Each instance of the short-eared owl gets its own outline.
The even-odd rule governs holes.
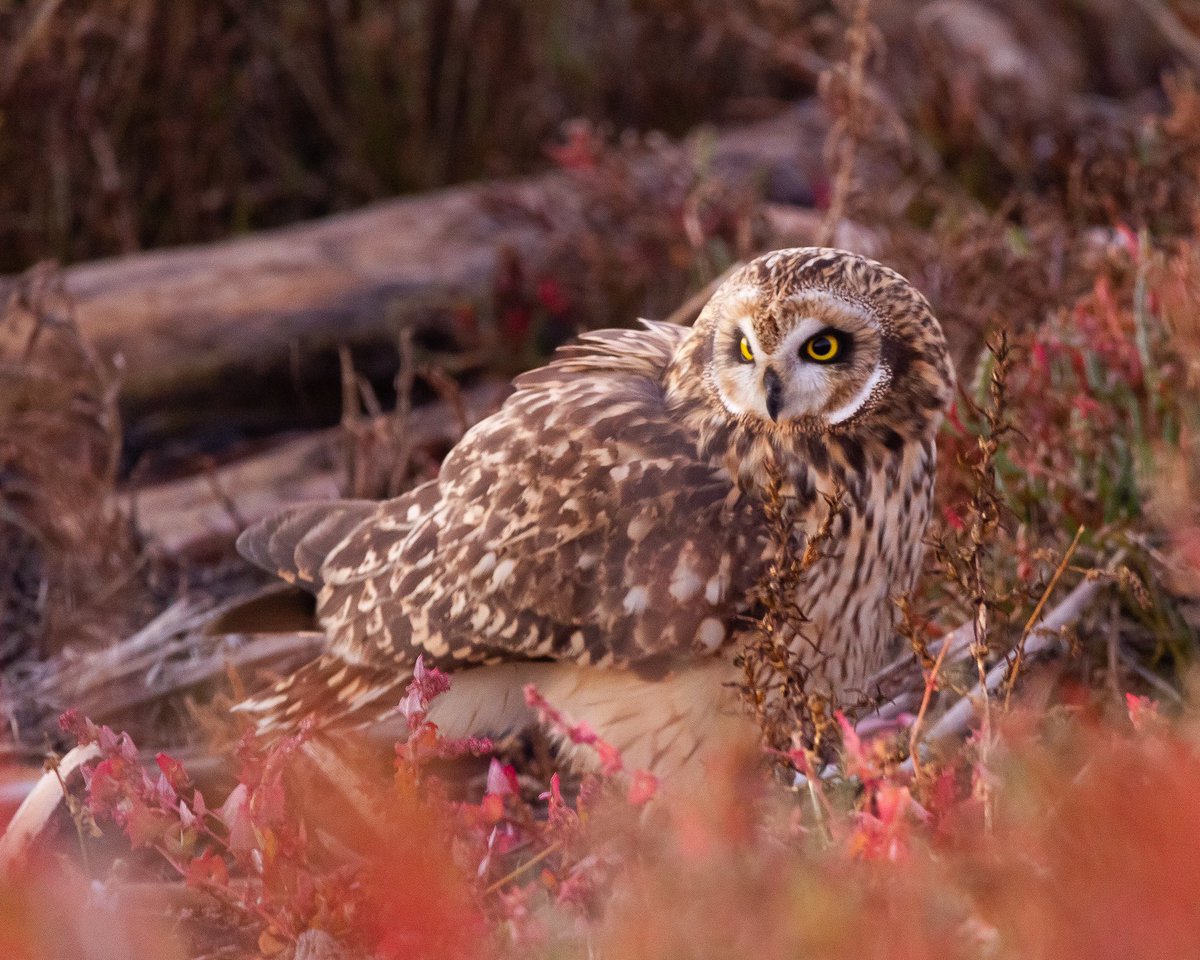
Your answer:
[[[894,596],[909,589],[918,571],[933,492],[936,434],[954,381],[941,330],[926,300],[897,272],[838,249],[804,248],[772,252],[739,269],[717,291],[692,327],[646,322],[643,329],[588,333],[541,368],[520,376],[505,406],[470,430],[445,459],[439,477],[393,500],[325,502],[292,508],[245,531],[238,546],[247,559],[314,590],[329,651],[260,698],[241,705],[266,731],[313,715],[323,724],[373,725],[394,712],[417,657],[454,673],[452,691],[436,702],[432,718],[450,735],[498,733],[529,721],[521,688],[534,681],[547,699],[624,751],[627,764],[665,772],[688,761],[733,712],[734,658],[747,635],[775,543],[763,500],[772,479],[792,499],[800,534],[811,533],[835,487],[844,492],[830,542],[798,588],[815,680],[837,696],[853,694],[890,654]]]

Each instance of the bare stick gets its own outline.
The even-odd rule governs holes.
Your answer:
[[[845,68],[847,101],[844,114],[836,118],[828,134],[827,149],[832,161],[833,179],[830,201],[817,238],[818,245],[827,245],[832,242],[836,226],[843,218],[853,184],[857,152],[864,132],[860,129],[864,122],[863,116],[869,108],[864,93],[866,78],[866,64],[871,45],[869,22],[870,0],[855,0],[846,34],[849,49]],[[826,70],[821,78],[823,88],[830,83],[833,73]]]
[[[1151,19],[1162,38],[1179,54],[1186,59],[1193,70],[1200,69],[1200,41],[1184,22],[1172,11],[1165,0],[1134,0],[1135,4]]]
[[[562,841],[555,841],[534,856],[530,860],[526,861],[492,884],[485,890],[485,894],[491,894],[501,889],[507,884],[532,868],[556,851],[562,846]]]
[[[52,817],[64,802],[63,784],[85,763],[100,756],[99,747],[93,744],[76,746],[64,756],[55,769],[46,771],[21,804],[0,838],[0,878],[9,879],[13,870],[18,869],[25,860],[29,851],[45,830]]]
[[[229,634],[213,637],[192,633],[172,638],[160,649],[134,662],[94,675],[86,671],[72,671],[51,675],[43,685],[43,701],[52,699],[73,705],[86,715],[100,721],[119,716],[201,685],[219,680],[230,671],[247,672],[265,668],[279,670],[315,656],[323,647],[325,635],[316,631],[296,631],[287,633]]]
[[[354,493],[359,479],[341,475],[339,443],[352,438],[351,430],[387,432],[385,420],[364,421],[346,431],[322,430],[287,441],[269,450],[220,467],[206,477],[191,476],[142,489],[136,493],[139,531],[158,548],[174,555],[233,540],[242,527],[231,515],[226,502],[234,502],[241,521],[250,523],[281,508],[288,502],[332,498],[347,492]],[[435,402],[414,408],[408,418],[406,431],[411,447],[456,441],[464,414],[472,422],[492,411],[510,390],[507,384],[489,380],[465,390],[459,403]]]
[[[1090,606],[1106,582],[1096,578],[1083,581],[1030,632],[1026,647],[1026,654],[1033,654],[1060,646],[1061,642],[1059,630],[1076,621]],[[928,741],[965,733],[977,712],[979,703],[1000,687],[1011,665],[1007,656],[989,670],[980,684],[958,701],[931,726],[924,739]],[[911,757],[900,766],[906,772],[912,772],[915,766]]]
[[[914,770],[919,778],[921,772],[916,758],[920,735],[920,729],[929,706],[938,677],[948,649],[948,645],[943,644],[931,669],[926,679],[923,694],[918,712],[910,733],[909,752],[914,759]]]
[[[973,621],[961,625],[943,637],[929,642],[928,649],[940,655],[940,651],[944,648],[948,650],[948,657],[951,662],[959,661],[967,651],[974,637],[975,625]],[[916,658],[913,653],[909,652],[899,656],[867,679],[865,689],[873,689],[914,662]]]
[[[944,645],[949,647],[948,658],[951,663],[961,660],[968,651],[969,646],[974,639],[975,623],[972,621],[961,625],[941,638],[930,642],[927,649],[937,654]],[[915,656],[910,652],[897,657],[868,678],[865,684],[865,689],[874,689],[914,662]],[[1111,571],[1116,569],[1123,561],[1126,554],[1124,550],[1119,550],[1106,568]]]
[[[398,337],[399,369],[395,376],[396,404],[390,423],[393,437],[396,443],[396,450],[387,486],[388,496],[397,496],[404,488],[413,455],[413,441],[410,423],[413,405],[412,396],[416,373],[416,362],[414,356],[413,327],[405,324],[400,329]]]
[[[1100,580],[1088,579],[1079,585],[1056,607],[1049,613],[1044,621],[1031,628],[1027,627],[1030,634],[1048,629],[1054,630],[1073,622],[1087,608],[1100,585]],[[953,664],[966,658],[974,635],[975,625],[973,621],[961,625],[940,639],[929,644],[929,650],[940,655],[942,648],[947,650],[946,659]],[[856,726],[886,723],[914,706],[917,697],[910,691],[904,691],[863,716]],[[897,658],[873,675],[868,682],[868,688],[874,687],[911,664],[915,659],[914,654],[908,653]],[[1120,549],[1105,568],[1110,572],[1117,569],[1123,561],[1126,553]],[[1026,653],[1045,649],[1045,643],[1026,644]]]
[[[1076,551],[1085,527],[1080,525],[1070,545],[1063,555],[1050,580],[1025,625],[1020,638],[1015,648],[1015,654],[1012,664],[1012,669],[1006,684],[1004,709],[1008,709],[1012,691],[1016,684],[1022,664],[1026,644],[1031,631],[1041,614],[1049,598],[1053,593],[1070,560]]]
[[[317,770],[366,825],[372,829],[379,820],[380,811],[365,789],[363,779],[342,757],[334,745],[318,736],[303,743],[301,750]]]
[[[1164,679],[1146,668],[1132,656],[1124,651],[1120,651],[1119,655],[1121,663],[1130,671],[1134,673],[1160,693],[1177,704],[1182,704],[1184,700],[1182,695]]]

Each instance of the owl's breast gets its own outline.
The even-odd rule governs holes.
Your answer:
[[[845,701],[871,693],[863,688],[866,679],[895,655],[894,615],[896,598],[912,590],[923,560],[923,536],[932,511],[936,454],[933,440],[911,446],[883,467],[867,470],[856,479],[857,486],[846,495],[821,557],[807,572],[798,588],[797,606],[808,620],[791,643],[811,673],[811,681]]]

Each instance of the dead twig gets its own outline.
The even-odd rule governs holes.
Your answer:
[[[744,266],[742,262],[737,262],[695,292],[665,318],[663,322],[679,325],[690,325],[695,319],[715,291],[729,277]]]
[[[845,33],[849,48],[846,62],[823,72],[820,79],[821,93],[832,106],[836,117],[828,135],[826,150],[833,177],[829,205],[816,240],[819,246],[829,245],[833,240],[836,228],[844,217],[853,182],[858,150],[870,121],[871,105],[865,93],[867,59],[872,46],[872,36],[869,18],[870,0],[855,0],[850,22]],[[835,98],[835,83],[839,88]]]
[[[1078,620],[1090,607],[1108,581],[1099,576],[1085,580],[1074,588],[1069,595],[1030,631],[1026,647],[1026,656],[1061,647],[1061,630]],[[952,736],[961,736],[968,730],[982,703],[986,702],[1004,681],[1011,667],[1011,661],[1007,656],[985,673],[983,681],[955,703],[930,728],[922,740],[932,741]],[[906,772],[913,772],[916,766],[911,755],[900,767]],[[1111,571],[1117,561],[1108,566]]]
[[[395,448],[391,471],[387,481],[387,496],[395,496],[404,490],[408,478],[413,452],[412,434],[410,428],[410,421],[413,407],[412,396],[416,373],[412,327],[407,325],[400,328],[398,338],[399,368],[395,376],[396,404],[391,419],[392,437]]]
[[[1004,710],[1008,710],[1013,689],[1016,684],[1022,664],[1026,642],[1046,603],[1055,589],[1077,548],[1085,528],[1082,524],[1077,530],[1072,542],[1064,553],[1051,578],[1025,624],[1020,638],[1015,647],[1015,653],[1012,660],[1012,669],[1006,684]]]
[[[0,879],[9,878],[25,859],[32,847],[45,830],[51,819],[65,801],[64,786],[83,764],[100,757],[100,748],[93,744],[76,746],[41,777],[19,807],[0,838]]]
[[[1112,572],[1119,569],[1126,555],[1124,550],[1119,550],[1104,570],[1084,580],[1039,622],[1029,629],[1030,642],[1026,642],[1026,654],[1040,652],[1047,648],[1048,644],[1036,640],[1035,634],[1047,630],[1056,631],[1072,624],[1087,610],[1103,583],[1110,582]],[[973,621],[961,625],[939,640],[931,642],[928,646],[940,661],[945,650],[945,665],[962,662],[969,654],[975,625]],[[906,690],[862,716],[856,724],[856,729],[890,722],[915,705],[916,693]],[[872,676],[872,684],[890,678],[913,663],[915,655],[910,653],[898,658]],[[1156,682],[1149,680],[1156,688],[1164,685],[1174,699],[1180,695],[1158,677]],[[930,738],[934,733],[931,729],[924,739]],[[1001,663],[1007,667],[1008,659]]]
[[[914,771],[918,778],[921,776],[917,750],[922,725],[932,698],[932,694],[936,686],[938,677],[947,653],[950,646],[943,644],[926,679],[920,706],[910,732],[909,747],[909,755],[914,759]]]
[[[137,526],[140,533],[162,551],[174,555],[196,551],[215,542],[230,542],[241,529],[227,508],[226,500],[235,502],[240,521],[250,524],[291,502],[338,497],[366,487],[365,471],[351,470],[349,477],[338,465],[342,458],[341,443],[352,449],[355,441],[385,434],[386,419],[349,427],[356,435],[351,441],[339,428],[296,437],[266,451],[219,467],[209,476],[191,476],[148,487],[124,495],[122,503],[137,503]],[[458,399],[447,395],[434,383],[443,401],[415,406],[408,419],[407,433],[413,448],[448,446],[459,437],[464,419],[468,425],[494,409],[510,389],[508,385],[492,379],[462,391]]]
[[[484,892],[487,896],[496,892],[512,881],[543,861],[562,847],[562,841],[556,841],[540,851],[534,856],[517,867],[504,876],[487,887]]]
[[[1192,70],[1200,70],[1200,39],[1174,12],[1165,0],[1134,0],[1135,3],[1153,23],[1161,36],[1177,53],[1187,60]]]
[[[1138,662],[1136,658],[1124,651],[1119,652],[1120,661],[1125,668],[1135,674],[1159,693],[1165,696],[1177,705],[1181,705],[1185,702],[1182,694],[1161,677],[1154,673]]]

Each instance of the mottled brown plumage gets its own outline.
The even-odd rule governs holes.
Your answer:
[[[902,277],[874,262],[842,251],[803,247],[753,260],[721,286],[692,328],[664,324],[587,334],[544,367],[519,377],[505,407],[470,430],[447,458],[437,479],[387,503],[343,502],[303,505],[250,528],[238,542],[248,559],[315,590],[330,652],[262,698],[241,705],[267,730],[312,714],[325,723],[373,724],[396,705],[418,655],[457,676],[433,717],[452,733],[491,734],[526,721],[519,688],[534,680],[546,696],[625,750],[631,763],[664,772],[689,760],[733,711],[728,686],[774,546],[762,501],[774,472],[794,505],[801,534],[812,533],[824,512],[823,496],[843,488],[846,497],[825,556],[809,570],[797,599],[810,624],[797,638],[815,682],[837,696],[852,693],[887,656],[892,642],[892,597],[909,589],[920,565],[921,539],[931,508],[936,432],[952,391],[952,374],[940,329],[925,300]]]

